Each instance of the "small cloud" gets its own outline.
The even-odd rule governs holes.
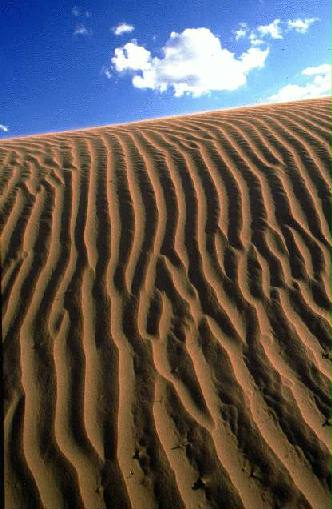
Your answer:
[[[239,27],[235,32],[234,30],[235,40],[237,41],[242,38],[244,38],[247,34],[248,30],[248,26],[247,23],[243,22],[241,22],[240,24],[239,22]]]
[[[101,74],[105,75],[108,79],[111,79],[113,75],[112,70],[111,72],[111,67],[109,66],[103,66],[101,70]]]
[[[246,83],[248,74],[253,70],[263,68],[270,48],[262,49],[251,47],[237,58],[234,54],[222,46],[220,39],[207,28],[200,28],[187,28],[182,33],[171,32],[170,36],[162,50],[162,57],[153,57],[149,50],[140,45],[134,40],[115,50],[112,60],[112,69],[118,73],[127,72],[132,75],[132,85],[137,88],[155,90],[162,93],[171,90],[176,98],[186,94],[196,97],[215,91],[236,90]]]
[[[75,5],[72,9],[72,15],[76,17],[83,17],[90,18],[92,14],[91,11],[83,11],[79,8],[76,6]]]
[[[90,35],[91,32],[89,31],[85,25],[81,24],[80,24],[78,25],[77,25],[74,31],[74,35],[79,35],[86,36]]]
[[[2,124],[0,124],[0,131],[4,132],[8,132],[9,131],[9,127]]]
[[[319,18],[315,17],[313,18],[308,18],[302,19],[298,18],[294,20],[288,20],[287,25],[289,30],[294,30],[302,34],[305,34],[313,23],[319,21]]]
[[[331,64],[324,64],[314,67],[308,67],[302,70],[301,75],[306,77],[307,81],[304,85],[294,84],[289,84],[283,87],[275,94],[268,98],[268,102],[285,102],[295,100],[315,98],[331,94]]]
[[[283,38],[280,24],[281,24],[281,20],[280,19],[276,19],[267,25],[261,25],[257,27],[258,32],[259,32],[262,37],[266,36],[270,36],[273,39],[281,39]]]
[[[122,23],[121,23],[112,29],[113,33],[118,36],[122,35],[125,33],[130,33],[134,31],[135,29],[136,28],[132,25],[125,22],[124,22]]]
[[[293,20],[283,21],[278,18],[266,25],[261,25],[253,29],[249,29],[248,23],[240,23],[238,29],[234,32],[236,41],[242,38],[248,38],[252,46],[257,46],[263,44],[266,37],[273,39],[283,39],[283,33],[293,30],[304,35],[313,23],[319,21],[319,18],[303,18],[305,19],[298,18]]]
[[[331,71],[331,65],[329,64],[322,64],[322,65],[314,67],[309,67],[305,68],[302,72],[302,75],[308,76],[323,75],[329,74]]]
[[[257,46],[262,44],[265,42],[262,39],[261,40],[253,30],[249,35],[249,39],[250,43],[254,46]]]

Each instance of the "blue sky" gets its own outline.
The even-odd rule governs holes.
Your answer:
[[[262,102],[303,98],[329,94],[331,41],[330,26],[330,2],[326,0],[182,0],[152,1],[32,0],[2,0],[0,8],[1,69],[0,86],[0,138],[126,122],[141,119],[231,107]]]

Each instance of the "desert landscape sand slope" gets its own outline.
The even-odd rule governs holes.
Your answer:
[[[326,509],[330,507],[330,180],[330,98],[221,111],[77,131],[5,140],[0,143],[2,315],[5,391],[5,493],[7,509]]]

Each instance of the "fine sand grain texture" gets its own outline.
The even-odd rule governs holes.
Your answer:
[[[7,509],[328,509],[330,505],[330,187],[330,98],[276,105],[268,105],[8,140],[0,142],[2,319],[5,389],[5,493]]]

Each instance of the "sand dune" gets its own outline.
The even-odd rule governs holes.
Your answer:
[[[5,493],[7,509],[327,509],[330,505],[330,237],[330,99],[323,99],[239,109],[7,140],[0,142],[2,318],[5,388]]]

